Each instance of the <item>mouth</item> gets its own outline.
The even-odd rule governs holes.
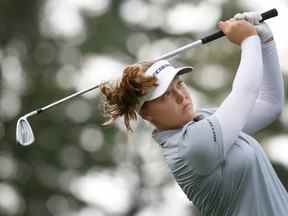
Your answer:
[[[184,105],[182,109],[184,110],[182,111],[185,111],[189,109],[191,109],[192,105],[192,103],[188,103]]]

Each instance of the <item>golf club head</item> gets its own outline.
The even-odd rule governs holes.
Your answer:
[[[34,136],[32,129],[28,121],[26,116],[23,117],[22,117],[17,121],[16,132],[16,139],[18,143],[25,146],[29,145],[33,143],[35,139]]]

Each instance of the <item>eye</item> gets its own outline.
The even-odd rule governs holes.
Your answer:
[[[178,82],[178,86],[182,87],[186,86],[185,85],[184,81],[180,80]]]
[[[156,99],[154,100],[157,101],[164,101],[171,93],[168,89],[163,95]]]
[[[167,93],[164,94],[164,96],[169,96],[171,93],[171,91],[169,90],[165,92]]]

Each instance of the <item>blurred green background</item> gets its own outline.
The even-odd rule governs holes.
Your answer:
[[[180,0],[31,0],[20,1],[12,0],[0,0],[0,60],[1,65],[0,80],[0,215],[47,216],[118,216],[198,215],[197,211],[181,191],[171,176],[157,145],[151,138],[151,128],[142,121],[133,123],[136,132],[127,134],[120,119],[113,127],[108,128],[100,127],[104,120],[101,96],[95,91],[53,109],[41,115],[29,119],[36,137],[35,143],[26,147],[17,144],[15,138],[16,123],[18,118],[33,110],[77,91],[94,85],[104,80],[114,79],[120,76],[124,65],[143,60],[147,60],[216,31],[216,21],[232,17],[235,13],[254,10],[263,12],[276,6],[279,12],[278,17],[268,21],[273,31],[279,52],[281,68],[284,76],[287,97],[288,55],[288,31],[284,27],[288,18],[288,4],[286,0],[270,1],[251,0],[232,1],[224,0],[188,1]],[[196,73],[185,77],[197,108],[203,107],[218,106],[228,93],[239,62],[240,50],[225,39],[220,39],[202,47],[187,51],[177,58],[173,63],[193,65],[196,69]],[[281,117],[256,135],[272,162],[278,175],[286,188],[288,188],[288,107],[287,102]]]

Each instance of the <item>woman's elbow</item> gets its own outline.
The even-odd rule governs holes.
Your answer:
[[[284,91],[283,93],[280,100],[279,99],[279,103],[276,103],[275,106],[275,110],[277,117],[279,117],[283,111],[285,104],[285,96]]]
[[[273,104],[273,110],[271,110],[272,114],[274,118],[275,119],[279,118],[281,115],[283,111],[284,104],[282,103],[276,103],[278,104]]]

